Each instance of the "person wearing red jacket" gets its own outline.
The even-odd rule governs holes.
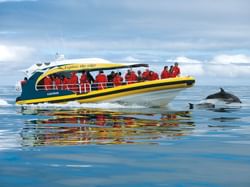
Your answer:
[[[61,88],[64,90],[69,90],[69,79],[63,75],[62,74],[61,80],[61,84],[62,84]]]
[[[158,80],[159,78],[158,74],[156,72],[150,71],[149,73],[148,80]]]
[[[174,65],[172,75],[174,77],[176,77],[180,75],[180,67],[179,69],[178,64],[177,61]]]
[[[47,75],[44,79],[44,86],[45,90],[51,90],[52,88],[52,79],[48,76]]]
[[[99,84],[98,85],[97,88],[98,86],[98,90],[103,89],[105,89],[107,85],[108,80],[106,75],[104,74],[103,70],[100,70],[98,75],[96,77],[95,83]]]
[[[84,92],[85,93],[90,91],[90,86],[87,73],[86,71],[83,71],[80,79],[81,91],[82,94]]]
[[[123,79],[120,75],[119,73],[116,73],[113,79],[113,82],[114,86],[118,86],[122,85]]]
[[[71,72],[71,76],[69,80],[69,89],[74,92],[79,92],[78,81],[78,75],[77,77],[76,72]]]
[[[142,74],[143,81],[144,79],[145,81],[150,79],[147,78],[149,77],[149,73],[150,73],[149,69],[146,69]]]
[[[55,89],[59,90],[62,89],[62,85],[61,80],[59,76],[56,76],[55,81]]]
[[[125,76],[125,81],[126,79],[127,84],[131,84],[137,82],[137,76],[134,71],[128,70]]]
[[[165,79],[170,77],[170,74],[168,70],[168,66],[164,66],[164,68],[161,74],[161,79]]]

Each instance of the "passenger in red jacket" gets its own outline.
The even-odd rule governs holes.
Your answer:
[[[137,82],[137,76],[134,71],[130,70],[128,70],[125,76],[125,79],[128,84],[129,84]]]
[[[90,91],[90,86],[87,73],[86,71],[83,71],[80,79],[81,91],[82,94],[84,92],[85,93]]]
[[[78,81],[78,75],[77,77],[76,72],[71,72],[71,76],[69,80],[69,89],[74,92],[79,92]]]
[[[59,90],[62,89],[62,82],[59,76],[57,75],[55,78],[55,89]]]
[[[148,77],[149,79],[149,73],[150,73],[149,69],[146,69],[142,74],[143,81],[144,80],[146,80],[144,81],[149,80]]]
[[[113,79],[114,86],[118,86],[122,85],[123,79],[120,74],[120,71],[119,73],[115,73],[115,75]]]
[[[98,86],[98,90],[103,89],[105,89],[107,85],[108,80],[106,75],[104,74],[103,70],[100,70],[98,75],[96,77],[95,83],[99,84],[98,85],[97,88]]]
[[[44,79],[44,86],[45,90],[51,90],[52,88],[52,79],[48,76],[47,75]]]
[[[61,80],[61,84],[62,84],[61,88],[64,90],[69,90],[69,79],[63,75],[62,74]]]
[[[159,78],[158,74],[156,72],[150,71],[149,73],[148,80],[158,80]]]
[[[159,80],[159,76],[157,72],[153,72],[153,76],[154,80]]]
[[[172,76],[175,77],[180,76],[180,72],[181,74],[180,69],[178,66],[178,63],[176,62],[173,68]]]
[[[161,79],[165,79],[170,77],[170,74],[168,70],[168,66],[164,66],[164,68],[161,74]]]

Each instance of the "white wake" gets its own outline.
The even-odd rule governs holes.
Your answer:
[[[145,108],[145,106],[135,105],[125,105],[117,103],[85,103],[81,104],[76,101],[72,101],[64,104],[56,104],[46,103],[34,104],[22,105],[22,106],[30,108],[39,108],[37,109],[46,108],[89,108],[93,109],[94,108],[111,109],[115,109],[132,108]]]
[[[10,106],[12,104],[9,104],[6,100],[2,99],[0,99],[0,107],[5,106]]]

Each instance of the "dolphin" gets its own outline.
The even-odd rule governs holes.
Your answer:
[[[189,109],[199,108],[200,109],[210,109],[215,110],[215,109],[219,111],[216,107],[217,107],[217,103],[215,103],[208,100],[210,99],[214,99],[225,102],[225,104],[236,103],[242,103],[240,99],[236,96],[232,94],[227,92],[222,88],[220,88],[220,92],[218,92],[214,94],[208,95],[203,102],[196,104],[189,103]],[[224,108],[219,108],[222,109]]]
[[[236,96],[232,94],[225,91],[224,90],[223,88],[220,88],[220,92],[218,92],[214,94],[209,95],[204,99],[216,99],[221,100],[227,103],[242,103],[240,99]]]

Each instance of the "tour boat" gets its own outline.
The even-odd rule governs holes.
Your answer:
[[[166,106],[171,101],[172,101],[179,92],[194,85],[195,79],[190,76],[180,76],[172,78],[162,79],[157,80],[134,82],[129,84],[125,81],[123,81],[122,85],[116,86],[111,82],[107,83],[107,87],[103,89],[97,89],[97,83],[88,83],[88,89],[86,89],[86,83],[83,88],[81,84],[78,85],[78,91],[73,91],[69,89],[57,89],[55,86],[51,85],[51,89],[48,90],[44,88],[43,81],[46,76],[63,75],[66,77],[72,72],[77,73],[78,77],[80,76],[82,71],[87,71],[94,76],[98,71],[103,70],[106,75],[111,71],[125,71],[129,69],[140,69],[142,72],[145,68],[149,68],[148,64],[138,63],[117,63],[102,59],[96,58],[85,58],[83,59],[68,59],[56,60],[48,63],[36,64],[33,65],[25,71],[26,77],[26,81],[23,82],[21,86],[21,95],[16,100],[16,104],[20,105],[44,103],[66,103],[72,101],[76,101],[80,103],[116,102],[127,105],[140,105],[152,107],[159,107]]]

